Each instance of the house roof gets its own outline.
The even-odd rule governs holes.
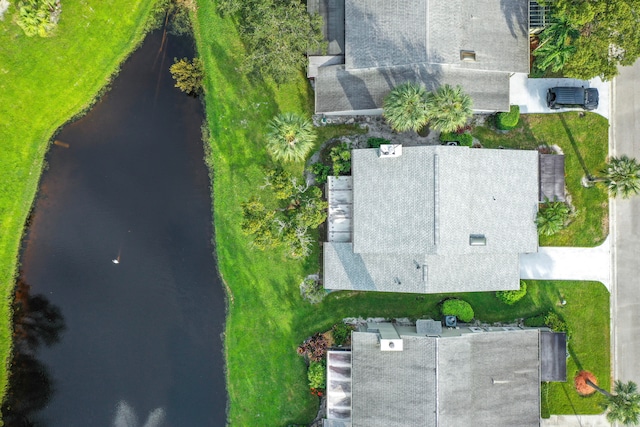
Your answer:
[[[544,202],[545,199],[561,201],[565,201],[565,159],[564,155],[546,154],[540,154],[539,164],[540,174],[540,202]]]
[[[529,73],[528,0],[480,0],[472,2],[459,0],[313,0],[309,10],[320,12],[325,19],[325,35],[329,43],[329,55],[344,55],[344,65],[323,66],[315,73],[316,113],[338,113],[347,114],[380,111],[383,98],[397,85],[409,81],[423,85],[431,92],[443,84],[460,85],[473,101],[473,109],[477,111],[509,111],[509,74],[516,72]],[[463,52],[471,53],[472,60],[463,60]],[[344,8],[344,19],[336,10]],[[344,47],[340,44],[344,35]]]
[[[354,253],[352,243],[326,242],[323,246],[323,280],[325,288],[335,290],[350,290],[411,293],[434,293],[515,290],[519,289],[519,254],[471,254],[451,256],[426,255],[422,254],[364,254]]]
[[[352,151],[353,203],[353,249],[355,253],[456,255],[469,254],[497,254],[531,252],[537,251],[537,232],[534,221],[537,210],[538,187],[537,170],[538,155],[536,151],[475,149],[464,147],[434,146],[404,147],[402,156],[390,158],[379,158],[377,149],[360,149]],[[487,243],[482,246],[470,246],[470,235],[484,235]]]
[[[449,84],[453,86],[460,85],[473,101],[473,109],[477,111],[509,111],[509,73],[467,70],[440,64],[415,64],[393,67],[347,70],[344,65],[319,66],[315,80],[315,109],[317,113],[348,113],[356,111],[376,110],[382,108],[384,97],[397,85],[409,81],[423,85],[429,91],[433,91],[442,85]]]
[[[374,68],[423,63],[438,64],[450,64],[463,69],[529,73],[528,1],[524,0],[501,1],[493,0],[479,0],[472,2],[465,0],[345,0],[345,63],[347,69]],[[476,61],[461,61],[461,51],[475,51]]]
[[[541,381],[566,381],[567,377],[566,363],[567,357],[566,334],[547,331],[540,332],[541,374]]]
[[[355,331],[352,335],[352,427],[365,426],[369,427],[394,425],[413,426],[538,426],[540,415],[539,330],[512,331],[462,334],[461,336],[440,338],[402,335],[403,351],[381,351],[376,334]]]

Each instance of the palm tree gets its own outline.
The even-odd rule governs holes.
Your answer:
[[[464,93],[461,86],[453,87],[447,84],[439,88],[435,93],[431,93],[427,98],[427,116],[430,126],[436,130],[443,132],[452,132],[464,126],[473,113],[471,108],[472,104],[472,100],[468,95]]]
[[[636,425],[640,423],[640,393],[638,393],[637,386],[632,380],[625,384],[616,379],[614,389],[615,395],[599,387],[586,378],[586,383],[605,396],[605,401],[602,406],[607,412],[606,414],[607,420],[611,423],[619,422],[625,425]]]
[[[542,31],[541,42],[539,46],[533,53],[533,55],[540,58],[536,63],[536,67],[541,70],[545,70],[550,67],[553,72],[557,72],[561,70],[576,50],[575,46],[570,45],[571,41],[579,36],[579,32],[569,24],[567,20],[558,19]]]
[[[570,210],[567,204],[561,201],[551,201],[546,199],[544,204],[538,212],[536,219],[539,234],[547,236],[550,236],[560,231],[563,227],[569,216]]]
[[[313,147],[316,139],[316,135],[313,126],[312,122],[294,113],[283,113],[275,117],[269,124],[269,128],[267,136],[267,148],[272,157],[276,160],[289,161],[302,161]]]
[[[406,82],[394,88],[385,98],[383,104],[384,112],[384,116],[394,130],[400,132],[411,130],[418,131],[427,124],[426,106],[427,94],[424,88],[417,84],[410,82]]]
[[[599,177],[591,178],[591,182],[604,182],[608,190],[611,197],[621,196],[627,198],[640,192],[640,165],[636,159],[624,155],[618,158],[614,157],[610,158],[606,167],[603,171],[605,177]]]

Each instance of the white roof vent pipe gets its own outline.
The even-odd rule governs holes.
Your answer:
[[[380,158],[387,158],[400,157],[402,154],[402,144],[381,144],[379,148],[378,154]]]

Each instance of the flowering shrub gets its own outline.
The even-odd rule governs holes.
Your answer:
[[[326,291],[320,282],[312,277],[307,277],[300,285],[300,293],[303,299],[307,300],[309,303],[314,304],[321,302],[327,293]]]
[[[325,356],[327,350],[328,344],[327,340],[322,334],[316,333],[311,337],[306,340],[299,346],[297,350],[298,354],[302,356],[306,356],[311,362],[318,362],[322,360]]]

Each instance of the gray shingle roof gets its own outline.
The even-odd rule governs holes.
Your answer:
[[[466,69],[529,73],[528,1],[524,0],[479,0],[472,2],[465,0],[345,0],[345,62],[347,69],[372,68],[422,63],[449,64]],[[475,51],[476,61],[461,61],[460,50]]]
[[[537,232],[534,221],[537,209],[538,187],[538,152],[530,150],[497,150],[442,146],[404,147],[402,156],[391,158],[379,158],[377,149],[360,149],[352,151],[353,201],[353,248],[356,253],[407,254],[470,254],[535,252],[537,248]],[[483,234],[487,242],[485,246],[469,246],[470,234]]]
[[[377,336],[372,333],[353,333],[352,350],[352,427],[381,427],[414,425],[427,426],[435,426],[436,396],[434,392],[436,388],[436,341],[432,338],[405,337],[403,351],[399,352],[381,352],[377,343]]]
[[[444,338],[438,341],[438,418],[440,426],[508,426],[513,427],[538,426],[540,422],[540,387],[538,330],[513,331],[467,334],[460,337]]]
[[[374,333],[355,332],[352,336],[352,426],[359,426],[478,426],[539,426],[540,406],[539,347],[537,329],[516,331],[464,334],[458,337],[443,338],[403,336],[404,348],[401,352],[381,352]]]
[[[513,290],[519,289],[519,254],[473,254],[450,256],[415,254],[390,255],[386,254],[354,254],[351,243],[326,242],[323,246],[323,281],[325,289],[415,293],[438,293]]]
[[[403,66],[354,70],[346,70],[344,65],[335,65],[318,68],[318,74],[315,80],[315,109],[317,113],[341,112],[348,113],[354,111],[382,109],[384,97],[397,85],[409,81],[421,84],[430,92],[444,84],[459,85],[472,98],[474,111],[509,111],[509,73],[466,70],[445,65],[433,64],[419,64]]]

